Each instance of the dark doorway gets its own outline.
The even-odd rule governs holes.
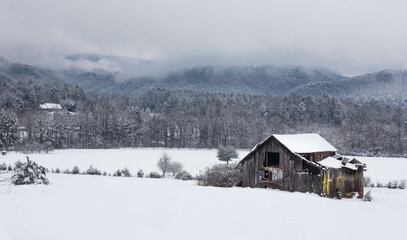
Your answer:
[[[265,167],[268,167],[279,166],[280,157],[278,156],[281,155],[277,152],[266,152],[266,162]]]

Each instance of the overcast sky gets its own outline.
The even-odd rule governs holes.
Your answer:
[[[63,65],[63,56],[75,53],[89,53],[120,56],[142,59],[170,66],[187,67],[195,65],[205,65],[268,64],[321,66],[330,68],[341,73],[351,75],[389,68],[407,68],[407,0],[401,0],[261,0],[121,0],[0,0],[0,55],[11,61],[51,67]]]

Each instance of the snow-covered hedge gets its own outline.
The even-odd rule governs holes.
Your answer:
[[[217,164],[210,168],[206,168],[204,172],[205,173],[203,173],[197,177],[198,181],[198,184],[204,186],[227,187],[233,187],[235,183],[242,179],[242,175],[240,170],[235,168],[237,166],[233,164],[229,165],[223,164]]]
[[[11,183],[15,185],[37,184],[45,184],[45,185],[49,184],[49,180],[47,179],[46,174],[48,171],[45,167],[41,166],[34,162],[29,160],[26,161],[28,162],[16,164],[15,171],[13,175],[12,176],[12,181]]]

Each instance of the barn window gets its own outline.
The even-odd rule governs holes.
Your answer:
[[[280,154],[277,152],[266,152],[266,162],[265,167],[279,166],[280,158]]]

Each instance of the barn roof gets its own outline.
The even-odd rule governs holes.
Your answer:
[[[296,153],[304,153],[327,152],[337,152],[337,149],[334,147],[318,134],[309,133],[311,134],[303,134],[281,135],[273,135],[278,141],[288,148],[291,152]]]
[[[337,149],[335,148],[319,135],[317,134],[307,133],[309,134],[302,134],[282,135],[274,134],[270,136],[261,142],[256,145],[246,156],[242,158],[238,165],[238,166],[242,164],[245,160],[255,152],[265,143],[272,138],[276,139],[286,148],[291,152],[297,156],[305,161],[315,165],[318,167],[326,168],[326,167],[314,162],[308,160],[300,155],[300,153],[330,152],[337,152]]]

